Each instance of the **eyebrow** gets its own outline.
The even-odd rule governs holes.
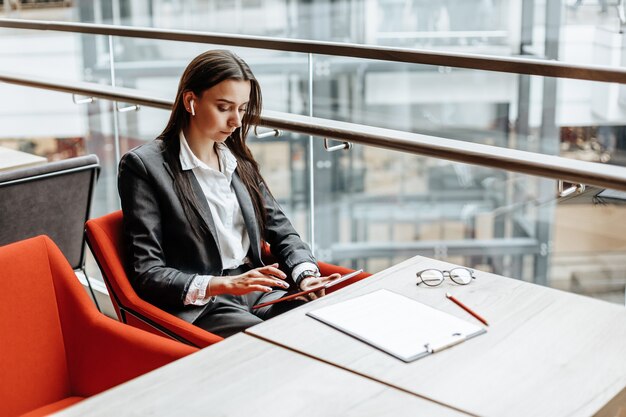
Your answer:
[[[222,99],[224,98],[216,100],[219,102],[223,102],[234,105],[237,104],[234,102],[226,99]],[[244,102],[246,103],[242,103],[241,106],[246,105],[250,102]]]

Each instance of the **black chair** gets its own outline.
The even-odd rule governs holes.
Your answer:
[[[73,269],[82,271],[85,277],[94,302],[99,309],[97,300],[85,271],[85,250],[84,225],[89,216],[93,193],[100,168],[96,154],[47,163],[32,167],[0,172],[0,246],[43,234],[47,235],[56,243],[71,265]]]

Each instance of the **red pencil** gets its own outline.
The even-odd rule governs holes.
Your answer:
[[[477,319],[483,323],[487,326],[489,326],[489,325],[486,320],[476,313],[453,296],[449,293],[446,293],[446,297],[462,308]]]

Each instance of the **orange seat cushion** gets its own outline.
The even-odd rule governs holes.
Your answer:
[[[57,246],[45,235],[0,247],[0,360],[0,416],[33,415],[49,414],[192,353],[198,349],[126,326],[99,313],[79,283],[73,270]]]
[[[1,374],[0,381],[1,415],[15,415],[57,401],[71,395],[65,347],[48,255],[44,239],[33,240],[27,245],[16,244],[5,246],[0,256],[0,293],[1,297],[0,308],[0,364]]]

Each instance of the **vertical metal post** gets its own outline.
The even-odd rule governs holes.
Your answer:
[[[517,110],[515,128],[516,130],[515,135],[509,136],[509,147],[514,147],[521,150],[527,150],[529,139],[531,134],[529,121],[530,109],[530,98],[531,76],[524,74],[517,75],[518,83]],[[519,55],[528,55],[530,48],[533,44],[533,37],[535,0],[522,0],[522,8],[520,42]],[[508,182],[513,187],[511,197],[511,204],[516,205],[522,203],[524,198],[521,193],[517,192],[516,187],[524,187],[525,182],[536,180],[525,175],[509,172],[507,175]],[[511,256],[510,276],[520,279],[524,277],[524,254],[516,254]],[[511,231],[514,237],[530,237],[523,227],[519,227],[517,217],[526,216],[522,211],[518,215],[514,215],[512,219],[513,226]],[[515,142],[510,141],[515,137]]]
[[[553,201],[550,203],[544,204],[538,209],[537,228],[536,238],[540,246],[540,254],[535,257],[535,265],[534,278],[536,283],[543,285],[548,285],[549,281],[548,277],[550,264],[550,258],[552,250],[552,224],[554,220],[556,204],[554,199],[555,185],[555,180],[539,179],[539,201]],[[538,152],[545,154],[558,154],[560,137],[556,124],[557,79],[552,77],[544,77],[543,82],[542,119]],[[546,1],[546,22],[545,55],[547,59],[558,59],[559,51],[559,43],[561,24],[561,14],[562,2],[558,0]]]
[[[516,126],[518,148],[522,149],[520,141],[525,145],[530,132],[529,125],[529,112],[531,76],[521,73],[518,77],[518,102]],[[534,4],[535,0],[523,0],[522,9],[522,15],[520,51],[520,55],[528,55],[528,49],[533,43],[534,11]],[[524,143],[519,139],[524,138]]]
[[[315,233],[315,183],[314,179],[315,173],[314,165],[315,161],[314,154],[314,148],[313,144],[314,140],[312,134],[309,138],[309,159],[308,163],[309,169],[309,199],[310,205],[309,216],[309,233],[311,249],[314,255],[316,250]],[[309,52],[308,57],[308,112],[309,116],[313,117],[313,54]]]
[[[112,10],[112,20],[114,25],[120,25],[121,23],[121,16],[120,5],[119,0],[113,0],[111,4]]]
[[[112,111],[113,115],[114,131],[114,142],[115,156],[116,174],[117,172],[117,163],[120,159],[120,149],[119,126],[119,121],[117,109],[117,101],[114,101]],[[109,60],[110,66],[111,84],[114,88],[116,85],[116,79],[114,61],[114,49],[113,38],[110,34],[108,37],[109,43]]]
[[[320,232],[315,234],[316,254],[322,260],[333,261],[333,255],[330,249],[333,243],[338,240],[340,223],[338,210],[337,175],[339,154],[335,153],[329,153],[318,143],[312,148],[315,167],[315,222],[316,230]],[[316,55],[311,70],[315,69],[315,87],[312,103],[323,112],[322,116],[315,111],[315,116],[332,117],[338,117],[339,106],[336,101],[337,85],[341,77],[330,68],[333,60],[326,56]],[[322,1],[311,1],[311,7],[308,26],[309,30],[308,35],[315,39],[321,39],[333,34],[333,23],[336,19],[334,12],[335,2],[328,0]]]

